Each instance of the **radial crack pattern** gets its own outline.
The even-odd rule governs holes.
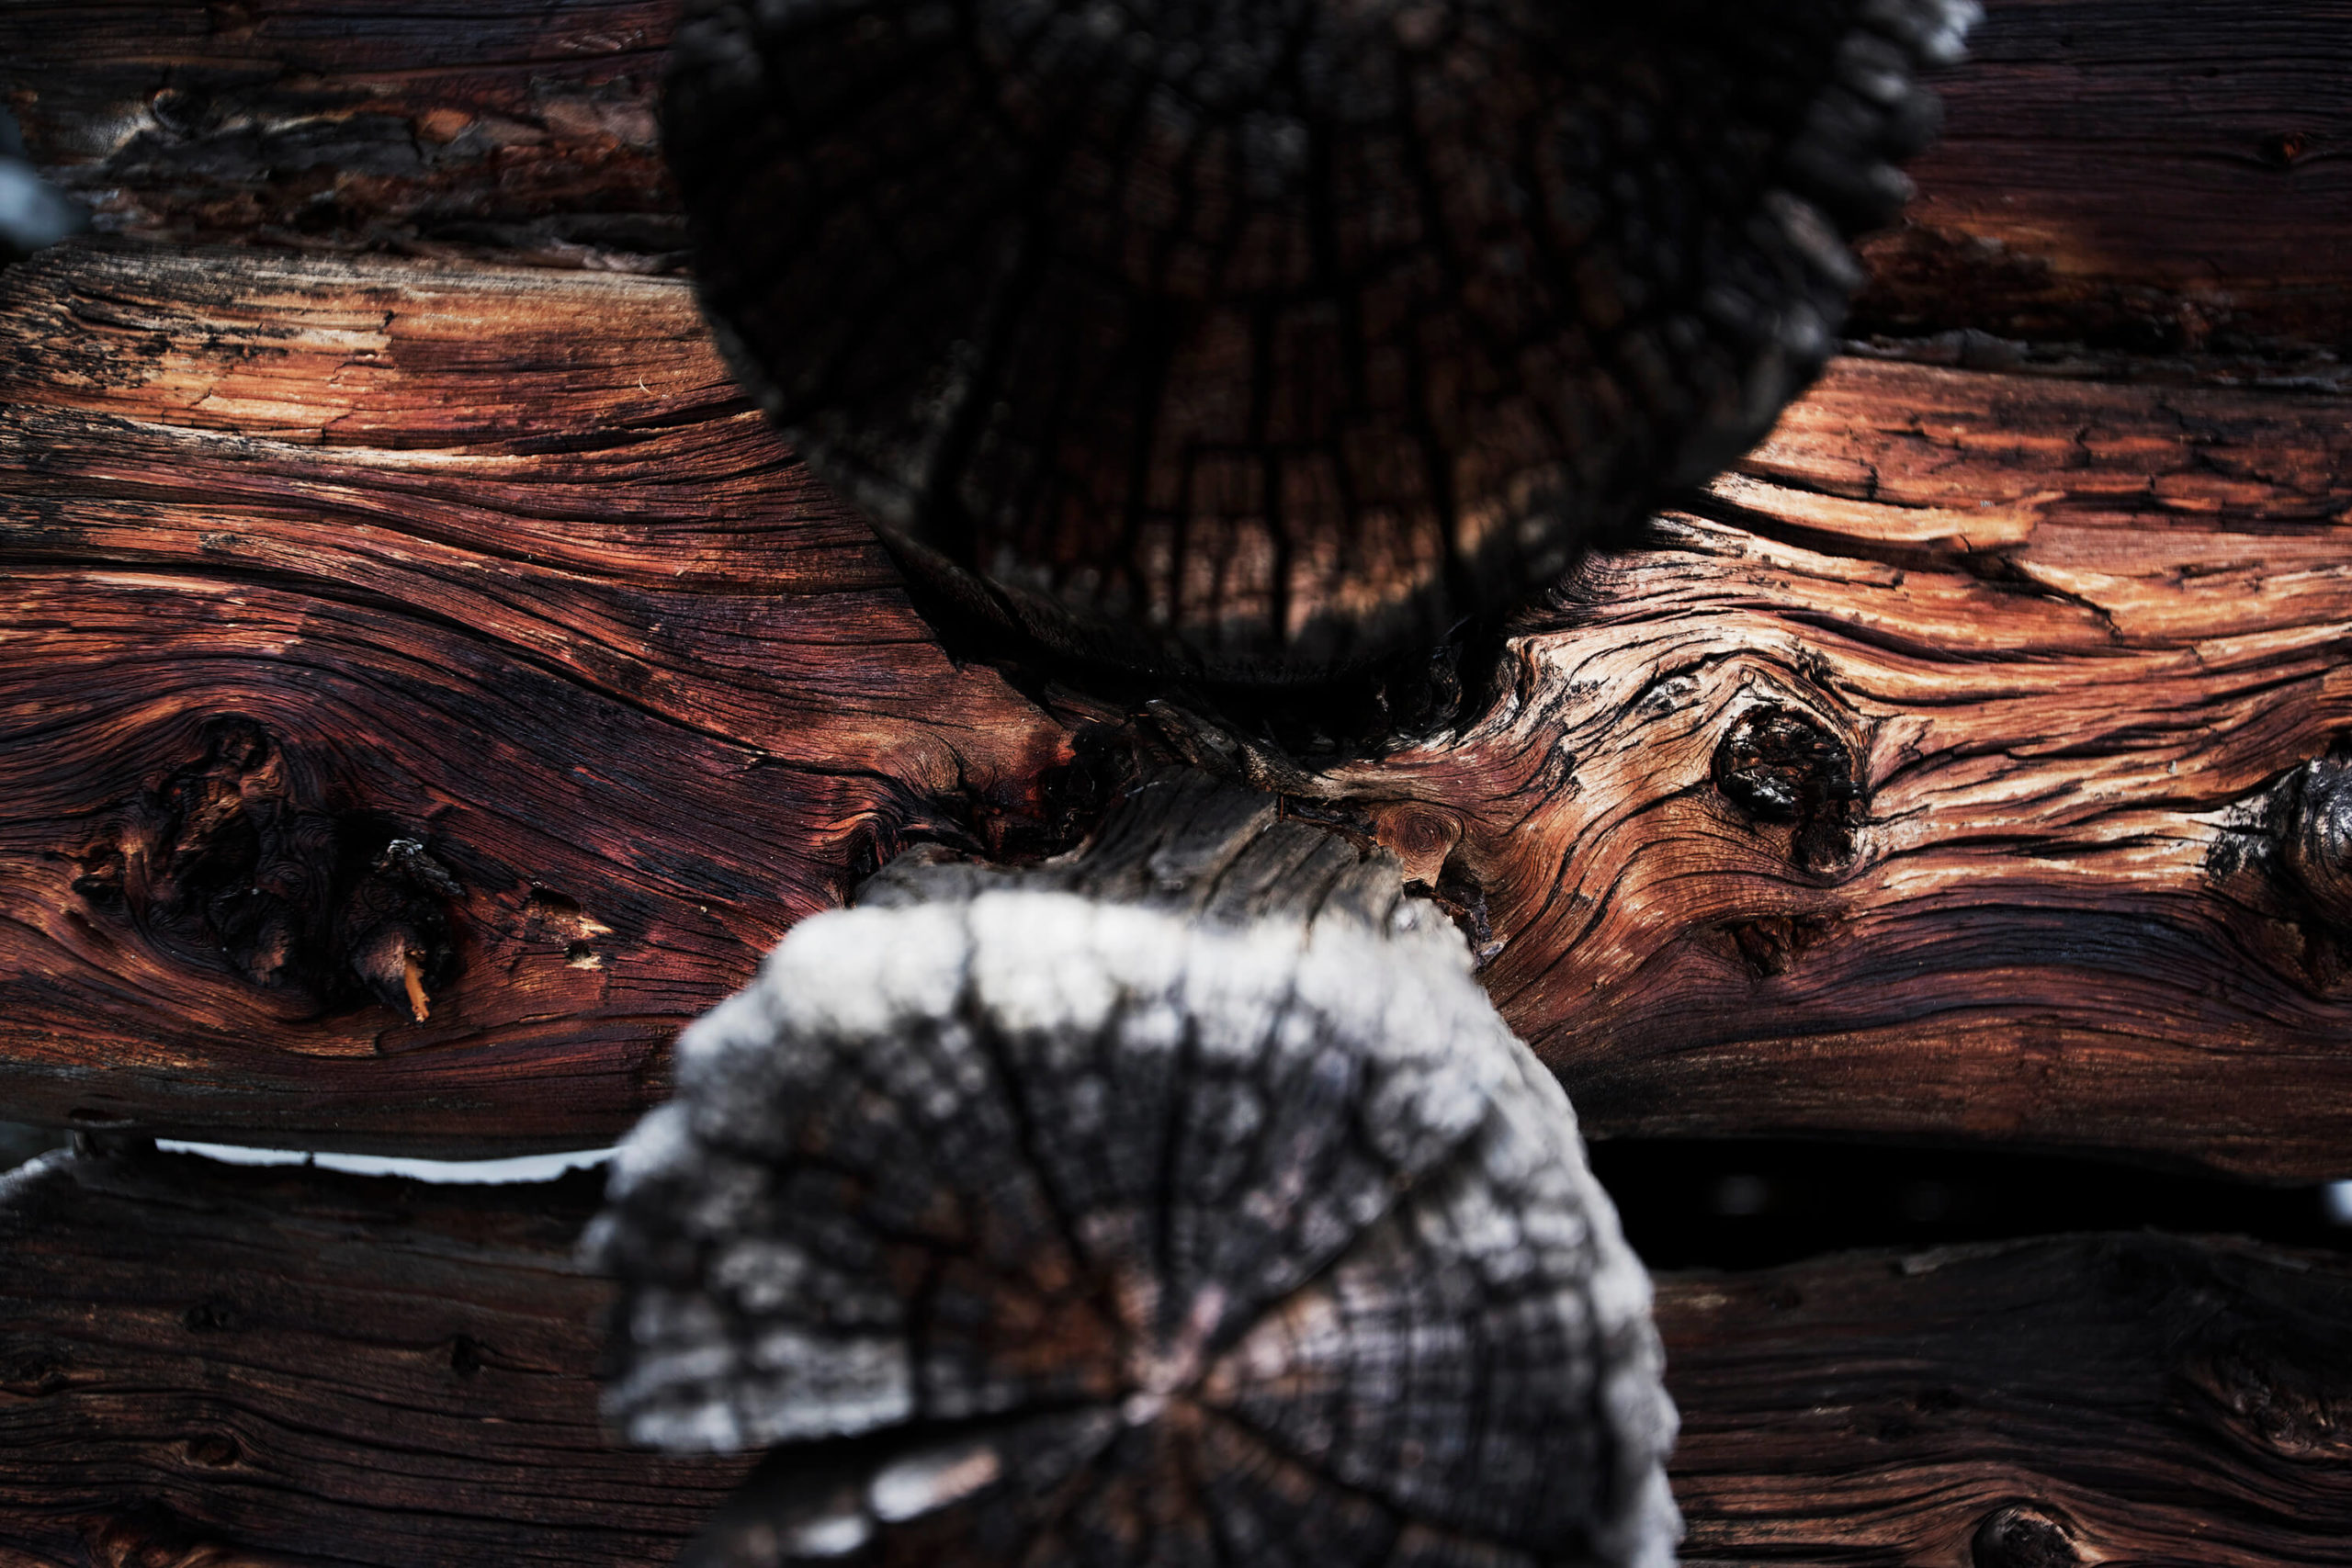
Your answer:
[[[1013,888],[819,916],[797,928],[750,987],[681,1039],[679,1095],[625,1144],[590,1251],[626,1281],[608,1407],[635,1439],[683,1450],[784,1445],[703,1545],[710,1562],[1631,1563],[1665,1562],[1676,1529],[1659,1466],[1672,1432],[1644,1274],[1585,1164],[1566,1100],[1471,982],[1458,937],[1437,921],[1277,918],[1223,923],[1065,892]]]
[[[706,0],[683,24],[663,107],[664,141],[693,220],[696,277],[735,367],[822,474],[879,525],[941,601],[1112,663],[1241,679],[1308,679],[1436,641],[1461,616],[1493,611],[1559,576],[1586,544],[1645,515],[1665,491],[1703,479],[1757,440],[1822,365],[1860,272],[1846,241],[1894,217],[1910,189],[1895,165],[1932,135],[1938,107],[1914,73],[1957,57],[1974,0]]]

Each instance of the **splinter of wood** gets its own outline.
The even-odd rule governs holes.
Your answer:
[[[1023,874],[965,864],[901,865],[870,883],[865,907],[808,919],[775,951],[752,987],[693,1026],[679,1044],[679,1094],[624,1143],[588,1251],[624,1280],[607,1408],[635,1441],[686,1451],[781,1445],[688,1560],[724,1564],[1230,1562],[1665,1563],[1678,1528],[1660,1467],[1673,1430],[1645,1275],[1586,1164],[1566,1098],[1472,983],[1464,943],[1433,905],[1406,898],[1395,860],[1278,813],[1275,800],[1178,771],[1140,785],[1087,852]]]
[[[420,1022],[427,1021],[429,1016],[428,1002],[423,981],[423,971],[418,956],[412,951],[403,954],[403,982],[414,1021]]]

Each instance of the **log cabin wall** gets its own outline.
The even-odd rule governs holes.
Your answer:
[[[821,493],[732,388],[695,312],[652,118],[667,4],[12,3],[0,9],[0,84],[37,164],[95,211],[99,231],[0,274],[0,1098],[7,1119],[85,1134],[90,1156],[17,1177],[0,1216],[0,1562],[666,1561],[741,1470],[619,1452],[594,1428],[595,1284],[567,1261],[583,1184],[458,1195],[317,1174],[248,1176],[132,1152],[150,1134],[404,1154],[477,1156],[599,1144],[665,1093],[667,1043],[786,930],[909,844],[1035,856],[1085,831],[1130,739],[1182,747],[1150,718],[937,643],[859,522]],[[2352,1175],[2351,718],[2352,5],[1994,0],[1904,228],[1875,241],[1847,354],[1758,451],[1465,663],[1458,709],[1387,746],[1273,759],[1283,794],[1385,846],[1476,935],[1490,994],[1566,1081],[1592,1135],[1841,1135],[2101,1153],[2302,1184]],[[2342,1418],[2352,1283],[2338,1262],[2227,1242],[2102,1237],[1818,1260],[1663,1286],[1690,1561],[2302,1562],[2351,1561]]]

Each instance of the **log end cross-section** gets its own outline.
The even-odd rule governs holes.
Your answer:
[[[1460,619],[1494,614],[1559,576],[1585,546],[1638,521],[1669,487],[1702,481],[1755,442],[1826,362],[1860,270],[1846,242],[1897,214],[1911,187],[1894,165],[1931,138],[1939,111],[1917,74],[1958,58],[1975,0],[1812,0],[1771,6],[1413,3],[771,5],[710,0],[682,22],[662,106],[664,145],[690,220],[696,281],[735,368],[825,480],[875,520],[945,604],[1106,663],[1274,684],[1424,654]]]
[[[636,1440],[684,1450],[786,1445],[704,1544],[709,1563],[854,1562],[1663,1563],[1677,1530],[1660,1465],[1672,1431],[1645,1276],[1584,1160],[1566,1099],[1472,984],[1462,940],[1430,906],[1400,903],[1375,925],[1336,900],[1317,916],[1234,922],[1055,889],[941,880],[946,897],[823,915],[796,929],[748,990],[689,1030],[680,1047],[680,1100],[650,1115],[623,1147],[591,1251],[624,1278],[610,1409]],[[1197,878],[1231,884],[1261,845],[1329,839],[1312,829],[1263,834],[1242,819],[1250,848]]]

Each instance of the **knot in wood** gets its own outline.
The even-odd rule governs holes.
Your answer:
[[[681,1037],[678,1100],[649,1116],[621,1148],[588,1253],[624,1280],[608,1408],[635,1440],[683,1450],[784,1445],[704,1543],[702,1562],[1450,1562],[1471,1560],[1663,1564],[1677,1528],[1659,1464],[1672,1434],[1645,1276],[1586,1166],[1566,1098],[1469,980],[1459,942],[1440,928],[1387,939],[1355,922],[1207,925],[1176,912],[1053,893],[999,890],[960,901],[831,912],[797,927],[752,986]]]
[[[2030,1504],[2013,1504],[1996,1510],[1982,1521],[1970,1541],[1972,1568],[2073,1568],[2083,1561],[2068,1528],[2050,1512]]]
[[[2340,1463],[2352,1457],[2352,1371],[2344,1359],[2352,1337],[2336,1325],[2299,1323],[2290,1312],[2272,1312],[2249,1323],[2247,1314],[2233,1314],[2200,1325],[2182,1351],[2180,1370],[2185,1381],[2206,1395],[2216,1416],[2235,1441],[2299,1461]]]
[[[2263,161],[2274,168],[2284,170],[2291,167],[2311,152],[2312,138],[2300,130],[2273,132],[2263,138],[2260,143],[2260,153]]]
[[[2352,756],[2332,755],[2308,762],[2299,771],[2287,790],[2279,840],[2282,861],[2297,889],[2336,933],[2352,937]]]
[[[1806,872],[1826,872],[1846,864],[1855,853],[1854,833],[1866,817],[1858,761],[1845,742],[1807,714],[1785,706],[1763,705],[1743,712],[1720,741],[1711,762],[1712,778],[1720,792],[1757,821],[1793,824],[1791,856]]]
[[[1555,581],[1588,543],[1639,521],[1670,488],[1702,480],[1755,442],[1825,360],[1860,271],[1846,241],[1894,215],[1910,188],[1893,163],[1924,146],[1938,117],[1915,72],[1957,57],[1974,0],[1668,0],[1644,6],[1517,0],[705,0],[682,26],[663,102],[664,143],[691,219],[697,280],[733,367],[820,475],[877,524],[944,613],[977,616],[1089,659],[1155,671],[1280,683],[1435,647],[1448,627]]]
[[[201,756],[175,768],[127,807],[110,835],[85,848],[74,889],[98,910],[119,916],[163,951],[193,966],[226,966],[243,981],[315,1011],[334,1010],[369,998],[421,1022],[434,995],[454,978],[457,959],[448,908],[463,892],[416,837],[402,835],[368,813],[329,809],[308,761],[291,754],[265,726],[241,714],[208,719],[196,739]]]

